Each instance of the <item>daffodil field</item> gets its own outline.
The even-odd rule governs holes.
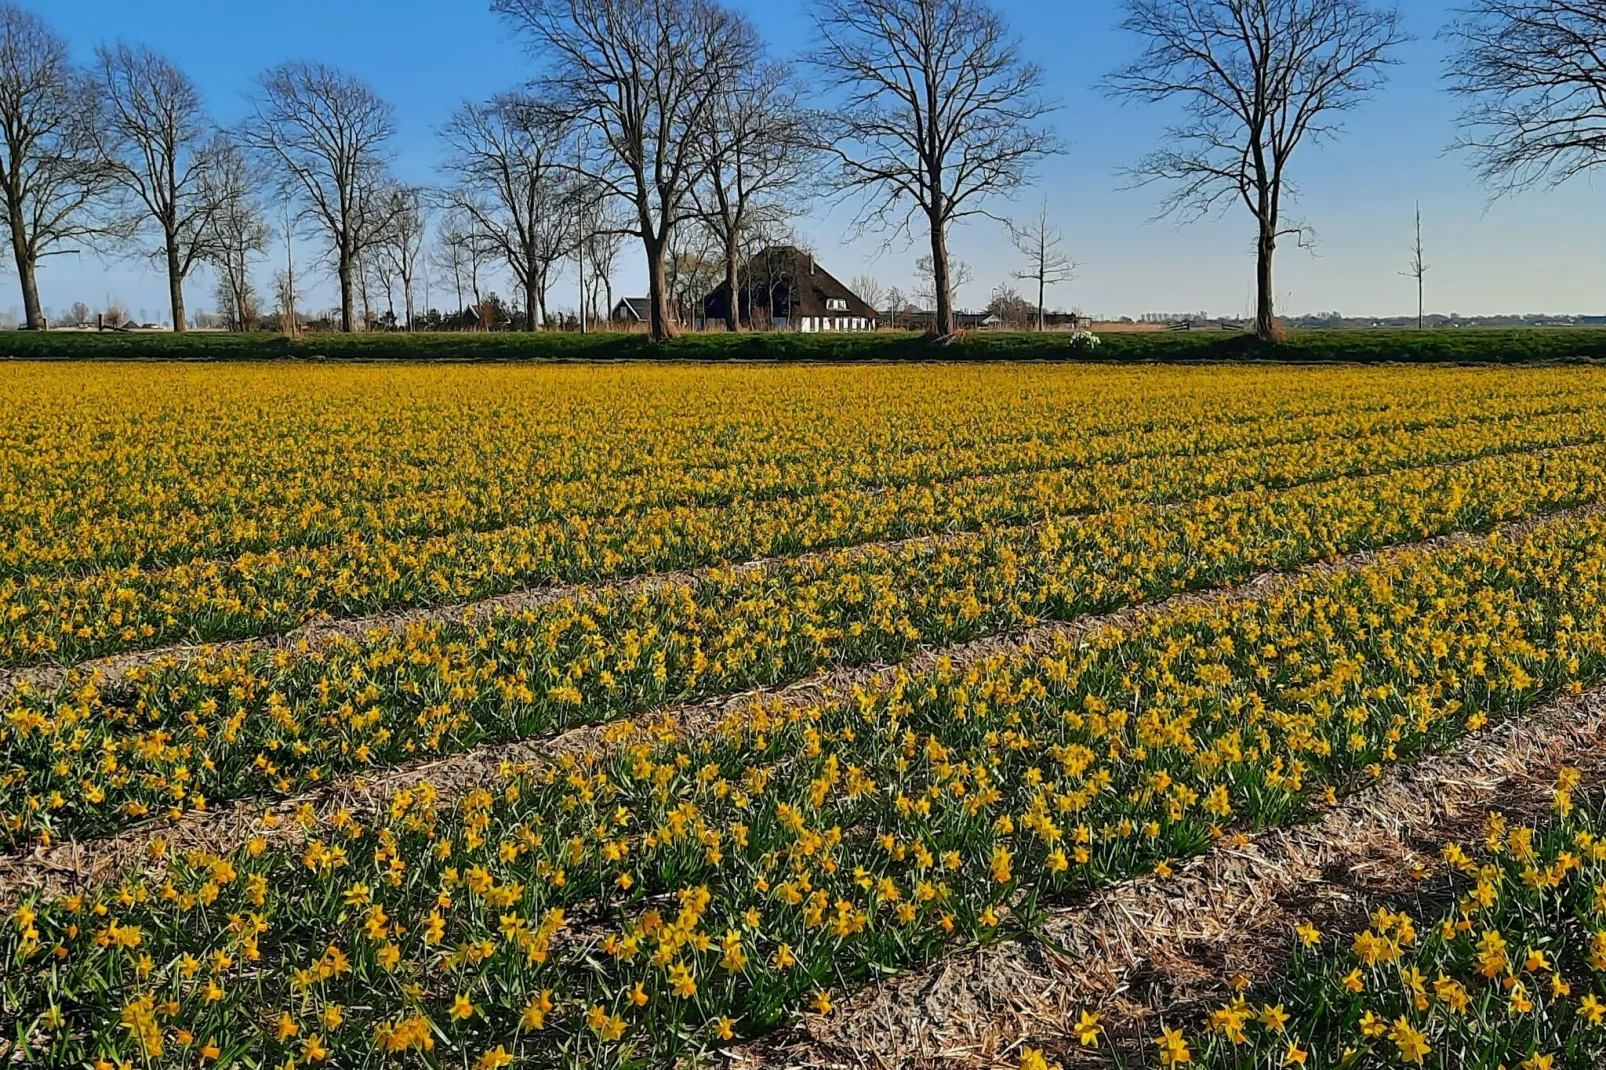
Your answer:
[[[1418,1065],[1442,1068],[1548,1070],[1563,1066],[1595,1066],[1606,1054],[1606,814],[1596,802],[1578,808],[1571,794],[1579,781],[1578,769],[1564,768],[1555,791],[1556,814],[1538,826],[1518,825],[1496,810],[1488,814],[1479,840],[1445,843],[1437,869],[1424,874],[1419,900],[1428,913],[1379,906],[1356,933],[1325,933],[1307,922],[1298,926],[1298,947],[1281,986],[1258,993],[1245,992],[1209,1012],[1197,1030],[1169,1027],[1159,1040],[1160,1059],[1209,1067]],[[1096,1022],[1089,1021],[1088,1039],[1096,1044]]]
[[[148,828],[147,864],[63,896],[0,887],[0,1065],[128,1067],[633,1067],[695,1062],[804,1015],[825,1014],[871,978],[1032,928],[1042,912],[1114,880],[1158,879],[1223,836],[1299,821],[1405,764],[1561,695],[1606,682],[1606,382],[1594,368],[332,366],[0,365],[0,744],[0,849],[17,857]],[[1444,917],[1379,916],[1364,937],[1315,933],[1277,984],[1167,1033],[1152,1061],[1229,1066],[1592,1066],[1606,1045],[1606,828],[1575,773],[1560,785],[1554,825],[1533,832],[1494,823],[1479,846],[1446,850]],[[594,743],[516,764],[465,793],[432,787],[429,762],[590,725],[607,726]],[[163,833],[175,820],[204,821],[227,802],[259,815],[239,846],[214,854]],[[415,765],[425,771],[374,811],[315,805],[324,787]],[[797,701],[782,686],[856,668],[851,689]],[[552,597],[467,616],[466,602],[550,588]],[[755,689],[770,689],[692,725],[678,710]],[[314,641],[280,640],[291,628],[381,615]],[[961,645],[1036,632],[1034,645]],[[90,659],[152,654],[114,672]],[[1246,584],[1231,597],[1169,598]]]
[[[64,663],[167,643],[276,633],[311,618],[460,601],[547,582],[584,582],[1195,497],[1228,491],[1601,440],[1602,383],[1529,371],[1530,391],[1488,381],[1487,372],[1417,374],[1437,386],[1401,386],[1402,374],[1349,371],[1342,386],[1321,373],[1243,371],[1242,389],[1221,372],[1172,372],[1184,393],[1160,395],[1137,373],[886,369],[872,385],[854,374],[790,368],[705,373],[730,379],[697,394],[698,371],[640,372],[556,369],[458,370],[458,383],[430,388],[444,372],[420,368],[304,371],[288,386],[273,369],[233,368],[219,385],[206,368],[172,371],[81,365],[12,372],[0,413],[11,432],[0,457],[14,476],[0,501],[0,664]]]

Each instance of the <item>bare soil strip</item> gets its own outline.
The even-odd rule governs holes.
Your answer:
[[[54,690],[70,678],[84,679],[97,673],[103,684],[113,684],[130,670],[169,660],[181,661],[220,652],[249,649],[310,651],[342,639],[358,639],[376,629],[401,629],[413,624],[484,621],[500,612],[520,612],[559,602],[589,591],[614,590],[627,594],[696,582],[722,571],[748,573],[802,565],[834,556],[891,552],[980,536],[978,529],[920,534],[901,539],[874,541],[750,559],[742,562],[650,573],[610,580],[528,587],[483,599],[385,611],[361,617],[317,619],[285,632],[211,643],[181,643],[86,660],[72,665],[43,665],[20,668],[0,668],[0,702],[22,683],[37,690]],[[1446,468],[1486,459],[1476,457],[1417,466],[1407,464],[1301,482],[1279,489],[1288,491],[1349,479],[1364,479],[1400,472]],[[999,525],[1000,530],[1027,531],[1049,521],[1060,522],[1098,513],[1070,512],[1035,521]],[[1202,494],[1157,506],[1158,511],[1168,512],[1216,495]],[[1543,456],[1565,447],[1546,447],[1515,451],[1501,456]]]
[[[322,815],[343,808],[364,822],[383,811],[397,791],[429,784],[447,801],[507,776],[512,770],[535,768],[560,756],[604,748],[608,723],[571,729],[558,736],[482,745],[458,754],[389,767],[364,777],[343,779],[283,800],[242,799],[207,811],[190,812],[178,821],[155,819],[107,837],[35,847],[29,854],[0,855],[0,914],[8,911],[23,897],[35,893],[51,896],[82,891],[143,871],[157,873],[164,869],[163,851],[228,853],[262,831],[263,813],[287,816],[306,804]],[[1457,533],[1348,556],[1286,572],[1264,573],[1234,587],[1192,592],[1068,622],[1054,622],[952,646],[925,648],[901,664],[831,668],[789,685],[755,690],[648,711],[633,719],[638,726],[668,724],[684,736],[703,731],[729,713],[759,701],[808,706],[887,681],[900,673],[917,672],[945,658],[961,669],[995,656],[1020,654],[1050,648],[1058,638],[1083,636],[1110,626],[1137,628],[1145,621],[1191,604],[1232,602],[1260,598],[1316,574],[1353,570],[1406,554],[1475,543],[1497,537],[1517,538],[1545,523],[1606,512],[1606,503],[1595,504],[1509,523],[1488,534]],[[298,833],[288,819],[269,835],[270,840],[291,839]]]
[[[1294,924],[1308,919],[1325,931],[1360,929],[1372,907],[1411,899],[1417,884],[1411,873],[1445,842],[1471,834],[1491,808],[1530,822],[1548,809],[1557,769],[1566,764],[1583,769],[1587,784],[1606,776],[1606,686],[1567,696],[1477,735],[1452,752],[1389,768],[1377,783],[1345,799],[1312,824],[1228,838],[1163,881],[1152,876],[1113,887],[1050,913],[1035,937],[973,948],[873,986],[840,1002],[835,1012],[726,1053],[732,1068],[904,1068],[1015,1067],[1023,1043],[1045,1048],[1067,1066],[1151,1063],[1161,1025],[1196,1028],[1205,1011],[1231,998],[1228,980],[1241,975],[1257,982],[1278,975],[1292,950]],[[1070,1026],[1084,1009],[1098,1012],[1106,1033],[1097,1052],[1076,1045]]]

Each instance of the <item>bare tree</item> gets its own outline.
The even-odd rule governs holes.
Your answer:
[[[893,286],[887,292],[885,297],[886,305],[889,315],[888,326],[896,329],[908,303],[908,298],[899,287]]]
[[[580,292],[580,313],[596,321],[596,297],[604,295],[603,312],[604,316],[613,306],[612,278],[624,240],[628,235],[629,220],[621,218],[618,200],[578,179],[573,185],[568,200],[573,212],[577,239],[571,248],[576,258]]]
[[[868,275],[857,275],[850,281],[849,289],[874,309],[882,308],[882,302],[886,295],[879,283],[872,277]]]
[[[1036,318],[1040,320],[1041,313],[1035,309],[1013,286],[1006,282],[994,287],[986,309],[989,314],[996,317],[1003,326],[1019,329],[1024,327]]]
[[[253,302],[250,272],[252,261],[266,252],[272,233],[257,198],[258,176],[242,152],[226,137],[218,136],[207,149],[208,161],[200,176],[197,199],[207,205],[202,232],[188,241],[218,273],[220,308],[234,330],[248,329],[242,317],[230,313],[251,309]]]
[[[1460,47],[1449,64],[1449,87],[1468,101],[1460,119],[1461,137],[1457,145],[1471,153],[1484,180],[1503,194],[1542,183],[1556,184],[1606,164],[1606,6],[1598,0],[1474,0],[1446,32]]]
[[[398,184],[390,187],[384,194],[390,201],[386,222],[376,248],[374,260],[387,276],[399,283],[403,294],[404,311],[408,331],[414,330],[415,312],[414,289],[421,263],[427,226],[426,215],[421,191],[415,187]]]
[[[595,285],[601,286],[603,298],[602,308],[605,315],[613,308],[612,280],[623,239],[616,222],[593,230],[585,241],[588,268]]]
[[[1369,6],[1366,0],[1127,0],[1124,28],[1145,41],[1141,56],[1108,78],[1106,88],[1114,95],[1147,102],[1180,100],[1187,119],[1166,131],[1167,146],[1144,159],[1131,172],[1137,184],[1160,181],[1175,187],[1162,203],[1161,214],[1200,219],[1232,199],[1241,200],[1256,220],[1257,290],[1256,334],[1265,341],[1278,337],[1273,286],[1273,258],[1279,239],[1292,235],[1305,242],[1310,230],[1284,215],[1296,191],[1287,174],[1294,152],[1303,143],[1333,137],[1340,131],[1337,116],[1354,108],[1382,84],[1395,47],[1405,39],[1396,8]]]
[[[464,275],[467,268],[466,237],[467,231],[458,215],[449,212],[443,215],[436,232],[436,240],[427,256],[436,269],[452,278],[455,295],[454,316],[459,315],[465,306],[463,283]]]
[[[564,151],[561,128],[533,99],[519,94],[501,94],[484,103],[463,103],[440,132],[450,151],[445,168],[456,182],[441,194],[446,205],[473,220],[477,229],[511,269],[524,293],[529,328],[534,330],[544,319],[547,295],[555,266],[573,247],[572,206],[565,201],[563,189],[568,174],[558,166],[557,155]]]
[[[1424,277],[1430,267],[1424,260],[1420,205],[1418,201],[1415,212],[1415,234],[1411,259],[1406,270],[1399,274],[1416,279],[1418,294],[1418,329],[1422,329],[1425,324]]]
[[[244,277],[243,284],[226,275],[220,274],[217,280],[215,292],[219,313],[229,331],[251,331],[255,329],[261,314],[260,300],[254,284],[248,276]]]
[[[72,323],[76,325],[88,322],[90,311],[87,305],[81,301],[75,301],[70,308],[69,313],[69,317]]]
[[[695,328],[703,326],[704,299],[724,273],[726,264],[723,250],[708,229],[684,228],[673,234],[666,274],[673,314],[678,325]]]
[[[186,330],[183,284],[193,267],[209,258],[210,215],[218,208],[208,197],[206,171],[217,152],[227,151],[217,143],[193,81],[167,59],[146,47],[121,43],[97,48],[94,69],[104,116],[95,128],[97,145],[111,179],[134,201],[144,218],[138,230],[153,224],[159,234],[160,248],[156,256],[167,274],[173,330]]]
[[[281,331],[289,337],[294,338],[299,334],[299,326],[296,309],[301,295],[297,290],[292,267],[275,271],[273,281],[275,298],[278,306],[277,313]]]
[[[440,217],[435,248],[431,255],[437,267],[453,277],[457,301],[456,313],[460,315],[466,309],[479,307],[482,302],[480,279],[485,266],[493,257],[489,244],[478,232],[476,219],[460,211],[449,209]]]
[[[915,273],[919,288],[914,295],[925,307],[936,308],[942,299],[940,288],[946,286],[951,316],[953,296],[962,288],[974,281],[973,271],[967,262],[951,257],[943,267],[943,276],[939,282],[937,262],[931,255],[923,255],[916,260]],[[952,323],[947,333],[952,334]]]
[[[818,151],[813,119],[801,105],[787,65],[761,60],[762,46],[755,41],[739,49],[748,57],[706,114],[701,151],[705,160],[705,178],[692,187],[701,218],[724,253],[724,281],[732,297],[726,306],[725,327],[732,332],[740,329],[740,277],[743,236],[762,222],[760,216],[780,211],[780,198],[796,203]],[[744,24],[742,32],[752,33]]]
[[[279,306],[281,329],[288,337],[295,338],[301,333],[296,304],[302,295],[297,286],[293,245],[293,226],[292,207],[289,199],[282,201],[282,214],[283,222],[281,233],[285,251],[285,269],[275,272],[274,287]]]
[[[581,152],[571,167],[632,207],[631,233],[641,239],[647,263],[651,332],[655,340],[668,337],[673,330],[665,268],[674,228],[696,216],[691,189],[703,173],[697,134],[707,128],[720,95],[748,60],[745,50],[756,40],[740,19],[711,0],[494,0],[493,6],[526,35],[545,65],[538,86],[549,110],[574,129]]]
[[[395,292],[398,281],[392,264],[382,253],[382,245],[377,245],[361,256],[359,260],[360,281],[359,291],[363,309],[363,318],[368,330],[376,324],[383,323],[387,329],[396,329],[399,323],[395,308]],[[376,293],[384,295],[387,315],[383,317],[372,311],[369,303],[371,295]]]
[[[1000,13],[981,0],[816,0],[814,20],[821,43],[810,59],[827,84],[840,92],[842,107],[834,114],[829,149],[840,162],[837,189],[866,197],[858,223],[912,235],[912,220],[923,216],[929,237],[936,333],[943,337],[954,332],[953,289],[947,244],[949,228],[957,221],[984,211],[988,198],[1015,190],[1027,180],[1032,165],[1060,147],[1043,122],[1051,107],[1040,95],[1041,69],[1024,60]]]
[[[69,63],[66,43],[37,16],[5,0],[0,0],[0,160],[0,193],[4,198],[4,221],[21,287],[26,328],[38,330],[47,327],[38,292],[37,269],[42,257],[75,251],[75,245],[107,236],[107,227],[96,210],[111,184],[94,141],[97,105],[92,80]]]
[[[1067,282],[1074,278],[1077,264],[1063,252],[1063,234],[1050,220],[1046,197],[1041,204],[1037,217],[1026,224],[1010,224],[1009,228],[1012,240],[1016,247],[1027,259],[1027,268],[1014,273],[1014,278],[1037,283],[1036,328],[1039,332],[1045,329],[1045,300],[1047,288]]]
[[[387,162],[386,145],[394,131],[392,109],[361,80],[319,63],[290,61],[260,74],[253,115],[244,128],[246,143],[261,154],[277,174],[282,189],[298,200],[301,221],[323,237],[333,258],[340,289],[341,330],[354,330],[354,293],[360,256],[380,239],[392,204],[381,195]]]

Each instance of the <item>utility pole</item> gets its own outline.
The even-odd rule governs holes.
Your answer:
[[[587,298],[586,289],[584,251],[585,240],[582,223],[582,232],[576,245],[577,255],[578,311],[579,332],[583,334],[587,332],[586,302]]]
[[[299,331],[295,308],[295,292],[293,254],[291,239],[291,222],[288,199],[284,207],[284,231],[287,261],[286,278],[287,285],[285,299],[288,315],[287,332],[292,339],[298,337]]]
[[[1424,288],[1424,276],[1431,267],[1424,262],[1420,204],[1418,200],[1415,211],[1415,238],[1413,248],[1413,255],[1408,267],[1401,275],[1416,278],[1418,292],[1418,329],[1423,330],[1425,325]]]
[[[587,299],[584,254],[584,247],[587,236],[585,232],[587,224],[587,209],[582,209],[577,214],[580,232],[577,237],[577,281],[579,290],[578,307],[578,321],[580,334],[584,334],[587,330],[586,303]],[[577,163],[577,174],[583,174],[584,156],[584,141],[576,143]],[[580,193],[580,201],[584,202],[584,192]]]

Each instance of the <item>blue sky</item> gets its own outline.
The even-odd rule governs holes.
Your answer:
[[[1606,192],[1585,181],[1490,203],[1461,158],[1446,153],[1456,106],[1440,88],[1445,46],[1434,37],[1454,2],[1400,0],[1412,40],[1380,96],[1349,117],[1345,135],[1333,144],[1304,149],[1294,168],[1302,196],[1296,210],[1319,234],[1314,253],[1290,248],[1280,253],[1277,291],[1282,312],[1338,311],[1354,315],[1415,311],[1414,281],[1403,277],[1414,201],[1423,203],[1429,309],[1444,312],[1606,312]],[[100,40],[143,41],[164,52],[196,78],[218,120],[237,121],[256,71],[287,58],[321,59],[361,76],[397,107],[396,171],[410,182],[436,181],[436,128],[459,101],[517,85],[532,76],[532,62],[483,0],[277,0],[273,5],[227,4],[212,0],[31,0],[83,59]],[[1253,306],[1249,224],[1241,209],[1189,227],[1152,219],[1157,196],[1154,190],[1122,190],[1117,171],[1157,144],[1167,117],[1162,109],[1111,103],[1092,87],[1101,76],[1131,56],[1136,45],[1118,30],[1119,8],[1106,0],[996,0],[1024,41],[1024,51],[1045,68],[1049,93],[1062,105],[1055,122],[1070,151],[1040,168],[1037,186],[996,211],[1024,216],[1045,196],[1081,267],[1078,279],[1051,292],[1050,302],[1109,316],[1173,310],[1242,316]],[[79,299],[94,307],[111,297],[154,320],[162,316],[166,283],[150,266],[85,257],[54,258],[40,275],[43,301],[60,309]],[[829,269],[844,279],[863,272],[910,290],[919,246],[846,237],[849,209],[823,207],[803,225]],[[998,226],[984,220],[959,229],[950,247],[971,265],[976,279],[958,297],[974,308],[1020,263]],[[810,30],[803,4],[738,0],[781,56],[799,51]],[[614,292],[643,288],[638,252],[625,255]],[[209,278],[188,284],[191,309],[213,307]],[[0,277],[0,310],[19,304],[12,279]],[[554,307],[573,303],[571,280],[563,279],[553,297]],[[315,304],[334,300],[327,281],[313,291]]]

